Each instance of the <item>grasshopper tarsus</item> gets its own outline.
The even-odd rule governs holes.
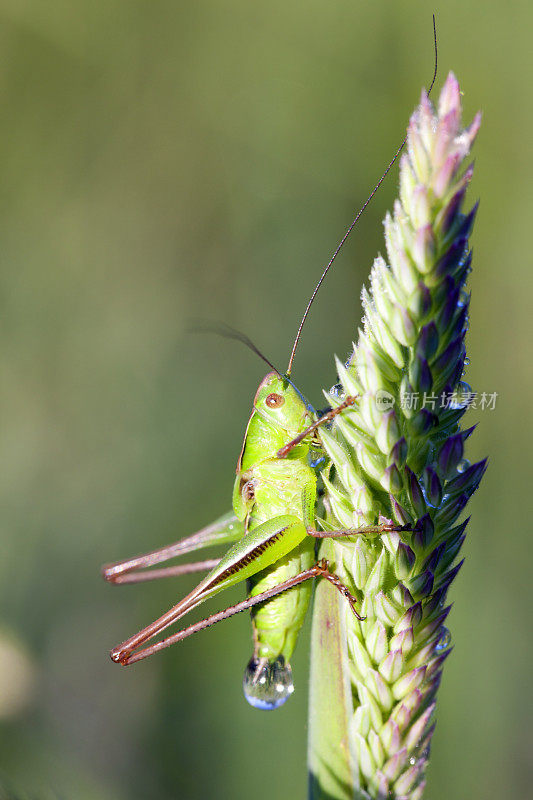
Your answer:
[[[113,649],[109,652],[109,655],[111,659],[114,663],[119,663],[125,665],[126,665],[123,659],[125,658],[125,654],[121,653],[119,650]]]
[[[341,594],[348,602],[353,613],[359,621],[364,621],[367,617],[362,617],[357,611],[355,607],[357,600],[352,594],[337,574],[331,571],[328,561],[326,559],[322,559],[315,565],[319,575],[329,581]]]

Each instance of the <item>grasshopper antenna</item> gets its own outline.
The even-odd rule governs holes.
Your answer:
[[[190,326],[188,330],[195,333],[211,333],[240,342],[257,355],[284,381],[290,384],[308,408],[314,412],[313,408],[302,393],[290,378],[288,374],[283,373],[266,357],[246,334],[224,323],[198,323]]]
[[[286,377],[259,349],[246,334],[224,323],[199,323],[192,325],[189,329],[190,332],[199,333],[213,333],[226,338],[235,340],[240,342],[257,355],[272,369],[283,379]]]
[[[301,334],[311,307],[320,288],[325,278],[342,247],[365,210],[378,190],[400,154],[407,140],[407,135],[403,140],[377,183],[349,226],[325,268],[311,296],[299,325],[290,356],[286,376],[290,375],[296,351],[300,340]],[[433,13],[434,60],[434,70],[432,80],[428,92],[428,97],[436,81],[438,61],[437,40],[435,15]]]

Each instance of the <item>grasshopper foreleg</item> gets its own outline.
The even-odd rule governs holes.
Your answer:
[[[277,451],[277,458],[283,459],[287,457],[291,450],[299,444],[322,425],[331,422],[334,418],[348,407],[354,404],[358,398],[357,396],[347,396],[337,407],[328,411],[296,437],[289,442],[283,447]]]

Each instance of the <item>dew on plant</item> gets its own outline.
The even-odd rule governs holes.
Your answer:
[[[468,407],[472,397],[472,389],[470,385],[464,381],[460,381],[450,399],[449,408],[455,410],[460,410]]]
[[[344,388],[341,383],[337,383],[330,388],[328,393],[333,397],[337,399],[341,400],[345,398],[345,393]]]
[[[466,289],[462,288],[458,299],[457,306],[459,309],[464,307],[464,306],[468,305],[470,297],[470,294]]]
[[[262,659],[252,658],[246,667],[243,678],[243,690],[246,699],[251,706],[263,710],[273,710],[280,707],[287,701],[294,691],[294,686],[290,664],[286,663],[282,655],[272,663]]]
[[[448,628],[443,626],[439,639],[434,650],[438,653],[442,652],[450,646],[451,642],[451,634]]]
[[[435,508],[437,507],[431,500],[429,496],[429,494],[425,486],[422,486],[422,493],[427,506],[431,508]]]

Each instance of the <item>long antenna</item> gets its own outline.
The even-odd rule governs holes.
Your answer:
[[[407,140],[407,135],[406,135],[377,183],[365,202],[359,210],[337,247],[322,274],[311,296],[299,325],[290,356],[286,374],[289,376],[292,368],[294,358],[300,339],[302,331],[311,307],[320,288],[326,276],[334,261],[356,224],[376,193],[400,154]],[[428,97],[436,81],[438,63],[437,40],[435,16],[433,13],[434,52],[435,54],[433,77],[428,92]]]
[[[222,337],[235,340],[240,342],[257,355],[282,378],[286,378],[271,361],[266,357],[246,334],[224,323],[215,323],[199,322],[190,324],[189,331],[195,333],[213,333]]]
[[[315,410],[287,374],[283,374],[263,353],[246,334],[224,323],[212,323],[200,321],[191,323],[188,329],[190,333],[213,333],[220,336],[240,342],[257,355],[285,382],[291,385],[306,406],[316,414]]]

